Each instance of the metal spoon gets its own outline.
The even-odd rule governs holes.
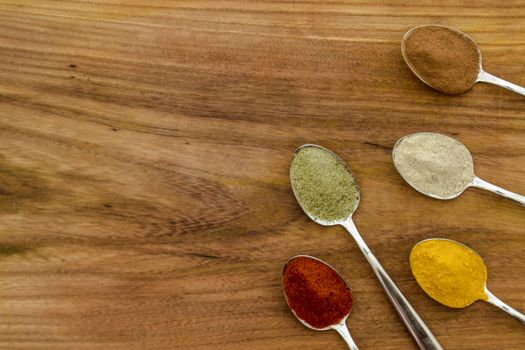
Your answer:
[[[503,189],[477,177],[474,173],[474,165],[472,157],[468,149],[461,143],[455,139],[442,134],[427,132],[421,132],[405,136],[396,142],[392,152],[394,165],[405,181],[416,190],[428,196],[443,200],[456,198],[469,187],[475,187],[487,190],[525,205],[525,196]],[[451,158],[462,159],[460,165],[451,162],[443,166],[443,160]],[[429,147],[431,141],[440,147],[433,148]]]
[[[479,57],[479,69],[477,78],[472,85],[479,82],[491,83],[525,96],[525,88],[509,82],[495,76],[483,70],[482,63],[482,55],[478,45],[470,36],[458,30],[446,26],[432,25],[433,26],[422,25],[413,28],[406,32],[402,40],[401,50],[404,60],[415,75],[422,81],[429,86],[435,89],[437,89],[424,79],[412,65],[405,51],[406,45],[406,41],[414,31],[423,27],[436,27],[445,28],[456,33],[461,34],[464,38],[472,43],[472,45],[476,47]],[[471,88],[471,85],[467,90]]]
[[[351,307],[348,312],[340,322],[329,326],[324,328],[318,328],[313,326],[303,319],[297,315],[294,309],[290,306],[286,292],[284,288],[284,283],[283,284],[283,292],[286,301],[295,317],[304,325],[308,328],[318,331],[333,330],[337,331],[344,340],[350,350],[359,350],[355,342],[351,336],[346,323],[351,311]],[[306,255],[299,255],[289,259],[283,271],[283,282],[284,282],[284,278],[287,272],[287,267],[291,261],[297,258],[307,258],[317,260],[331,269],[340,277],[342,281],[346,284],[344,280],[336,270],[332,267],[323,261],[314,257]],[[348,284],[347,287],[349,289]]]
[[[487,275],[485,272],[484,276],[469,276],[471,284],[481,286],[477,296],[471,295],[466,295],[472,297],[471,299],[465,301],[466,306],[458,306],[461,307],[466,307],[478,300],[483,300],[501,309],[525,325],[525,315],[514,309],[491,293],[486,286],[487,280]],[[417,243],[412,250],[410,261],[412,271],[414,271],[414,266],[417,262],[413,260],[413,253],[419,249],[426,242],[434,241],[439,242],[449,242],[466,248],[476,256],[486,271],[486,266],[483,260],[474,250],[463,244],[452,240],[439,238],[432,238]],[[423,284],[418,281],[423,290],[431,297],[435,300],[446,306],[457,308],[459,307],[456,305],[448,305],[445,301],[440,300],[439,296],[432,293],[432,290],[427,290]],[[454,271],[446,271],[449,275],[454,273]],[[446,286],[440,286],[441,290],[446,288]],[[421,269],[427,268],[424,266],[417,267]],[[417,278],[417,277],[416,274],[413,275]]]
[[[375,273],[380,282],[399,315],[420,349],[433,350],[442,350],[441,346],[429,329],[395,284],[374,255],[361,236],[356,227],[352,219],[353,214],[358,207],[360,194],[357,184],[350,170],[344,161],[332,152],[318,145],[307,144],[300,147],[296,150],[292,160],[290,174],[293,192],[302,209],[312,220],[321,225],[328,226],[341,225],[347,230],[354,239]],[[324,220],[312,214],[305,206],[302,198],[298,193],[292,172],[294,161],[301,152],[312,147],[326,152],[337,160],[347,171],[349,176],[355,185],[357,196],[357,201],[354,208],[348,210],[346,219],[332,221]],[[323,181],[322,177],[315,180]],[[342,199],[345,194],[341,192]]]

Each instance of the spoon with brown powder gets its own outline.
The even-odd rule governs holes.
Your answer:
[[[504,311],[525,325],[525,315],[524,315],[501,300],[487,289],[487,268],[482,258],[471,248],[458,242],[447,239],[434,238],[422,241],[415,245],[410,254],[410,265],[413,274],[421,288],[432,298],[442,304],[452,308],[464,308],[479,300],[492,304]]]
[[[467,35],[455,29],[449,27],[436,25],[421,25],[413,28],[406,33],[402,40],[401,50],[405,61],[414,74],[427,85],[441,92],[448,94],[459,94],[468,91],[477,82],[489,83],[500,86],[525,96],[525,88],[509,82],[488,73],[482,69],[482,54],[476,42]]]
[[[392,154],[395,167],[406,182],[419,192],[434,198],[446,200],[455,198],[465,191],[468,187],[475,187],[486,190],[515,201],[525,206],[525,196],[506,190],[481,179],[475,175],[473,158],[466,146],[453,138],[439,133],[421,132],[402,137],[394,146]]]

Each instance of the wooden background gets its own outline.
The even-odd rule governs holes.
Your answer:
[[[494,307],[481,302],[463,310],[448,309],[429,299],[417,286],[409,270],[408,257],[412,245],[428,237],[449,237],[469,245],[483,256],[489,268],[489,287],[496,295],[525,312],[525,209],[515,203],[472,189],[456,200],[443,202],[424,197],[407,186],[393,168],[390,149],[398,138],[417,131],[434,131],[456,136],[472,150],[479,176],[517,192],[525,193],[525,98],[497,87],[480,85],[464,95],[451,97],[432,91],[416,79],[402,62],[399,39],[412,26],[431,23],[455,26],[471,35],[481,45],[487,71],[525,86],[525,2],[515,1],[425,1],[409,4],[405,1],[278,1],[0,0],[0,349],[344,349],[344,344],[335,332],[321,334],[304,328],[288,311],[281,293],[281,270],[288,258],[299,253],[315,255],[337,267],[353,288],[356,303],[348,325],[361,349],[416,349],[360,252],[342,228],[317,226],[302,213],[289,188],[288,165],[294,149],[304,143],[318,143],[335,151],[350,163],[362,190],[362,201],[354,220],[369,245],[446,349],[525,349],[524,326]]]

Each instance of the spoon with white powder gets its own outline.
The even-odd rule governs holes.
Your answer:
[[[444,200],[456,198],[469,187],[481,188],[513,200],[525,206],[525,196],[503,189],[477,177],[474,173],[474,166],[473,159],[468,149],[461,143],[455,139],[442,134],[427,132],[422,132],[409,135],[399,139],[393,149],[393,161],[396,168],[405,181],[415,189],[420,192],[431,197]]]

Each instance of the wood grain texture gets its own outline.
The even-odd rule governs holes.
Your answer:
[[[525,349],[525,331],[519,323],[490,305],[480,302],[462,311],[445,308],[424,295],[411,275],[407,257],[416,242],[429,237],[451,238],[470,245],[487,261],[490,290],[513,306],[525,311],[525,210],[517,204],[471,189],[455,201],[441,202],[420,195],[403,182],[391,162],[391,148],[398,138],[416,131],[435,131],[455,136],[472,150],[478,175],[508,189],[525,194],[525,98],[493,86],[478,85],[462,96],[446,96],[433,91],[415,79],[401,59],[400,38],[410,27],[421,24],[446,24],[467,32],[482,46],[485,70],[524,86],[525,4],[521,1],[359,1],[280,1],[0,0],[0,349],[341,349],[345,346],[334,332],[322,334],[304,329],[287,310],[280,285],[282,267],[288,258],[299,253],[320,257],[336,267],[349,282],[355,295],[355,306],[348,324],[361,349],[416,349],[357,247],[341,228],[324,228],[313,223],[300,211],[289,186],[288,165],[295,148],[304,143],[318,143],[335,151],[349,162],[362,190],[362,201],[354,220],[369,245],[446,349]]]

